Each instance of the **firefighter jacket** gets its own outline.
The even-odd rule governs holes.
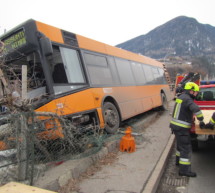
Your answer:
[[[214,112],[211,118],[209,123],[213,125],[215,125],[215,112]]]
[[[203,121],[204,118],[202,113],[199,107],[195,104],[193,99],[190,95],[186,93],[182,93],[175,101],[175,104],[172,116],[172,119],[170,123],[170,128],[173,130],[177,130],[182,128],[186,129],[190,129],[192,124],[193,118],[193,116],[194,114],[199,121]]]

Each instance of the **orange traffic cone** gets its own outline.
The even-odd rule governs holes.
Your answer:
[[[131,131],[132,133],[131,127],[128,127],[125,132],[125,136],[123,136],[120,142],[120,151],[125,152],[123,151],[128,151],[126,152],[131,153],[135,151],[136,149],[136,147],[134,137],[131,136]]]

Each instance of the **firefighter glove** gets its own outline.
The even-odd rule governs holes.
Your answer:
[[[200,121],[199,126],[201,129],[205,128],[205,123],[202,121]]]
[[[214,125],[210,123],[207,123],[205,126],[205,128],[214,129]]]

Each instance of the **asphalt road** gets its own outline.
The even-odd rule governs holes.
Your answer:
[[[215,191],[215,142],[210,142],[212,143],[202,143],[201,142],[199,151],[195,152],[193,152],[192,161],[192,165],[194,171],[194,168],[197,173],[197,178],[191,178],[187,187],[187,193],[214,193]]]
[[[201,142],[203,143],[200,143],[200,149],[192,154],[192,170],[198,173],[196,178],[180,177],[178,174],[178,167],[175,166],[175,149],[174,146],[172,152],[169,158],[168,163],[166,167],[158,188],[156,193],[214,193],[215,191],[215,179],[214,181],[215,173],[215,142],[205,143]]]

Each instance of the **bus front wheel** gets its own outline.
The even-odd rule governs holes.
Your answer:
[[[104,119],[106,124],[105,129],[107,133],[112,134],[116,133],[119,127],[120,121],[119,114],[117,109],[114,104],[113,104],[109,102],[105,102],[103,108]]]

